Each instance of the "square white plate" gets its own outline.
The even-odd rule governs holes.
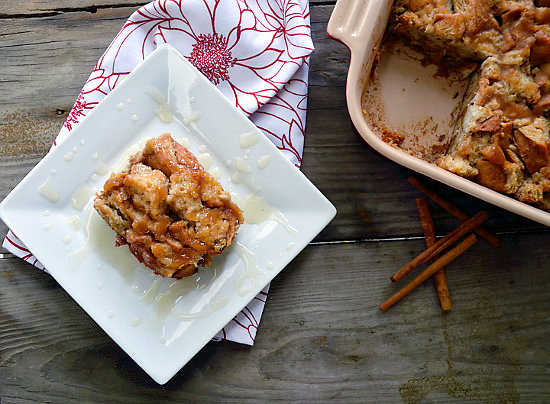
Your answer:
[[[0,216],[80,306],[158,383],[164,384],[177,372],[258,293],[328,224],[336,212],[334,207],[283,154],[207,80],[172,47],[165,45],[156,50],[96,106],[66,140],[53,149],[0,204]],[[248,223],[241,227],[233,244],[207,268],[201,269],[197,275],[178,281],[158,277],[134,260],[126,246],[114,248],[115,235],[92,209],[93,192],[101,188],[106,178],[142,139],[155,137],[167,131],[203,160],[205,165],[244,210]],[[248,141],[257,137],[257,143],[243,147],[240,140]],[[266,204],[258,206],[258,196]],[[263,168],[257,162],[269,163]]]

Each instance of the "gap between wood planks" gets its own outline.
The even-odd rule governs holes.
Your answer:
[[[348,240],[313,241],[308,244],[308,246],[339,245],[350,244],[357,244],[379,242],[413,241],[424,239],[424,236],[418,235],[413,235],[409,236],[392,237],[380,238],[367,238]],[[525,234],[541,234],[550,233],[550,228],[545,229],[527,230],[516,230],[496,232],[498,236]],[[0,253],[0,260],[17,258],[15,255],[8,252]],[[438,240],[445,235],[437,235]]]
[[[347,240],[337,240],[317,241],[309,242],[309,246],[331,245],[346,244],[355,244],[379,242],[411,241],[424,239],[424,235],[412,235],[408,236],[397,236],[377,238],[366,238]],[[510,230],[505,231],[495,232],[493,233],[499,236],[515,235],[528,234],[545,234],[550,233],[550,228],[545,228],[541,229]],[[435,236],[439,239],[445,236],[445,234]]]
[[[94,14],[100,9],[123,8],[128,7],[126,8],[138,7],[142,6],[148,3],[148,1],[141,2],[124,4],[100,5],[94,5],[83,7],[52,8],[49,12],[45,10],[42,12],[20,13],[12,14],[0,13],[0,19],[32,18],[49,17],[58,15],[63,13],[78,12],[88,12]]]
[[[104,9],[125,8],[140,7],[149,3],[151,1],[143,1],[141,2],[123,4],[99,5],[93,5],[82,7],[69,7],[53,8],[50,10],[45,10],[37,12],[23,13],[16,13],[12,14],[6,13],[0,13],[0,19],[36,18],[57,16],[64,13],[77,12],[86,12],[94,14],[99,10]],[[315,1],[310,1],[310,7],[319,6],[331,6],[336,4],[336,0],[323,0]]]

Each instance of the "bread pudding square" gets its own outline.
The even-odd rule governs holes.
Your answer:
[[[173,139],[170,134],[166,133],[146,142],[144,149],[130,158],[128,168],[118,173],[112,173],[94,202],[94,208],[117,234],[117,245],[128,245],[131,252],[138,260],[161,276],[179,278],[194,274],[200,266],[208,266],[214,256],[221,254],[232,242],[239,226],[244,222],[241,209],[231,201],[230,196],[222,187],[200,164],[192,153]]]

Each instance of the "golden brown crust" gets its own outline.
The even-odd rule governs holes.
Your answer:
[[[437,163],[441,167],[465,177],[471,178],[496,191],[509,194],[524,202],[535,203],[544,208],[550,205],[550,181],[547,176],[550,171],[550,1],[512,0],[396,0],[393,11],[391,28],[393,32],[408,37],[413,45],[420,45],[423,49],[443,57],[448,56],[469,63],[476,60],[482,63],[473,77],[460,111],[449,147]],[[383,139],[394,145],[400,144],[386,135]]]
[[[191,275],[197,271],[198,266],[208,266],[213,256],[220,254],[232,241],[239,226],[243,221],[242,211],[231,200],[229,195],[213,177],[205,171],[192,153],[175,141],[166,133],[147,142],[143,150],[130,158],[130,167],[122,172],[112,174],[94,201],[94,208],[118,234],[117,245],[128,244],[130,251],[141,262],[162,276],[178,278]]]

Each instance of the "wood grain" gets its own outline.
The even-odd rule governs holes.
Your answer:
[[[507,236],[503,248],[520,250],[535,263],[527,272],[521,256],[504,259],[497,249],[486,250],[479,243],[446,268],[454,305],[452,313],[442,314],[432,282],[427,282],[387,313],[381,313],[377,306],[398,288],[387,279],[397,265],[410,259],[410,252],[424,249],[424,240],[384,243],[366,243],[359,245],[323,245],[309,247],[273,281],[270,296],[254,347],[250,348],[231,343],[210,343],[162,389],[157,386],[84,313],[49,276],[15,259],[0,261],[0,390],[4,400],[68,400],[134,402],[153,400],[176,402],[184,400],[237,402],[276,399],[287,401],[363,400],[367,392],[372,402],[415,402],[445,398],[491,402],[550,399],[550,359],[546,344],[548,327],[547,285],[550,281],[549,254],[537,236]]]
[[[148,3],[150,1],[122,0],[59,0],[55,1],[41,0],[26,0],[24,1],[14,2],[15,4],[4,2],[0,5],[0,15],[5,18],[16,16],[20,18],[54,12],[61,13],[75,12],[85,10],[90,13],[96,13],[97,9],[117,7],[137,7]]]
[[[550,312],[547,292],[550,281],[550,234],[548,229],[429,180],[428,184],[472,215],[483,209],[491,214],[488,227],[503,234],[503,244],[498,250],[481,241],[446,268],[454,307],[451,313],[442,314],[432,281],[426,282],[388,312],[382,314],[377,306],[398,290],[387,278],[425,248],[414,200],[421,194],[406,182],[410,172],[374,152],[359,139],[348,117],[344,91],[349,57],[347,47],[326,37],[326,25],[333,7],[332,2],[312,1],[311,12],[313,37],[316,49],[311,58],[309,105],[303,171],[339,209],[335,220],[274,280],[255,345],[251,348],[228,342],[210,343],[166,385],[159,388],[76,304],[51,277],[14,258],[0,258],[0,402],[255,402],[271,400],[315,402],[340,401],[365,402],[550,402],[550,352],[547,345]],[[96,60],[140,2],[128,0],[29,0],[0,3],[0,200],[22,179],[47,151]],[[445,234],[460,223],[436,205],[430,205],[438,234]],[[7,229],[0,222],[0,237]]]
[[[0,3],[0,18],[27,18],[33,16],[50,16],[65,13],[84,11],[89,13],[94,14],[99,10],[107,8],[113,8],[130,7],[137,8],[150,2],[151,1],[121,0],[58,0],[54,1],[48,0],[27,0],[9,3],[5,2]],[[321,3],[326,4],[334,4],[336,1],[314,0],[310,0],[311,4]]]
[[[410,172],[376,153],[362,142],[354,131],[347,113],[344,88],[349,57],[347,47],[326,37],[326,26],[332,7],[323,5],[311,7],[312,32],[316,50],[311,57],[310,89],[303,171],[336,206],[338,214],[331,224],[318,236],[316,240],[352,240],[420,236],[422,232],[416,217],[414,198],[420,194],[405,182]],[[12,157],[23,164],[10,166],[10,184],[0,182],[0,198],[4,197],[12,188],[47,151],[94,64],[131,12],[132,7],[109,9],[100,9],[95,13],[79,11],[48,17],[39,17],[5,20],[0,26],[2,36],[0,69],[3,73],[0,83],[0,93],[7,95],[0,102],[0,153],[7,158]],[[487,224],[497,231],[513,231],[529,229],[543,230],[543,227],[445,187],[443,193],[473,215],[480,209],[488,210],[494,218]],[[456,227],[458,222],[439,209],[433,209],[438,232],[445,233]],[[1,224],[0,235],[6,234],[6,227]],[[0,166],[11,163],[3,159]]]

